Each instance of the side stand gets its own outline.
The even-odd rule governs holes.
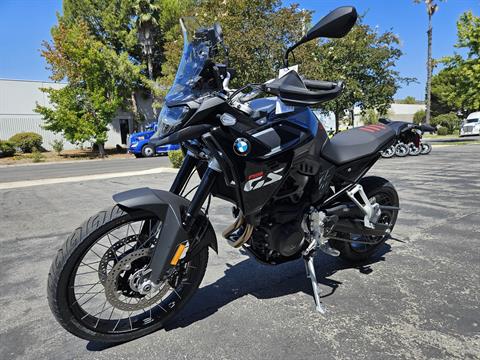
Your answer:
[[[312,287],[314,299],[315,300],[316,310],[322,314],[325,314],[325,310],[320,301],[320,291],[316,277],[313,258],[315,253],[316,252],[312,251],[305,255],[304,256],[304,260],[307,277],[310,279]]]

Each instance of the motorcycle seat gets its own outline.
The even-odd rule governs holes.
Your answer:
[[[326,159],[337,165],[341,165],[379,152],[392,143],[397,133],[389,126],[381,124],[377,124],[354,128],[349,130],[338,133],[325,143],[322,150],[322,156]]]
[[[379,121],[383,124],[388,126],[394,131],[395,131],[396,136],[398,136],[403,132],[416,127],[418,128],[419,126],[413,123],[409,122],[399,121],[395,121],[383,118],[380,118]]]

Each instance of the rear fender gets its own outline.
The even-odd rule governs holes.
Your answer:
[[[171,266],[170,261],[173,257],[178,246],[182,242],[195,236],[195,234],[191,234],[184,230],[182,223],[182,215],[187,209],[190,203],[187,199],[173,193],[167,191],[150,189],[145,187],[122,192],[114,195],[113,199],[124,211],[144,210],[152,213],[162,220],[163,224],[160,235],[161,240],[157,242],[151,262],[152,265],[151,280],[157,283],[161,278],[162,274]],[[211,225],[206,217],[202,214],[203,220],[208,222],[206,229],[206,233],[202,238],[202,242],[197,244],[197,248],[209,246],[218,253],[218,248],[216,236]]]

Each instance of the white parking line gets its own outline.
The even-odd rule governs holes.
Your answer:
[[[164,167],[155,168],[146,170],[99,174],[78,176],[60,178],[56,178],[32,180],[22,181],[8,182],[0,183],[0,190],[6,189],[10,189],[27,187],[45,185],[64,183],[86,181],[106,179],[133,176],[137,176],[154,174],[165,173],[174,173],[178,172],[178,169],[168,168]]]

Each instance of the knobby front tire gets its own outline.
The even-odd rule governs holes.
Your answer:
[[[59,250],[51,266],[48,278],[47,292],[50,309],[61,326],[71,333],[85,340],[115,343],[129,341],[160,329],[187,303],[202,281],[208,261],[208,247],[203,249],[187,263],[179,263],[177,275],[167,280],[157,294],[142,295],[132,290],[136,274],[148,265],[148,255],[155,244],[149,244],[156,229],[151,229],[152,224],[161,225],[161,219],[155,218],[151,213],[143,211],[125,212],[116,205],[91,217],[71,234]],[[131,306],[139,308],[145,305],[145,309],[141,310],[131,311]],[[120,266],[129,259],[131,259],[125,269]],[[127,236],[122,237],[123,230],[127,228]]]

